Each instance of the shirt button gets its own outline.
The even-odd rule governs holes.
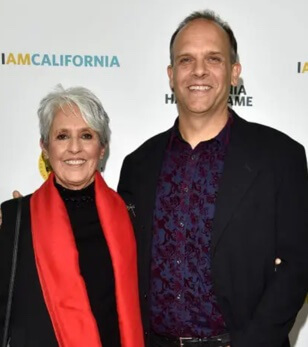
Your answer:
[[[178,294],[176,297],[177,300],[180,300],[181,298],[181,294]]]
[[[188,187],[184,187],[183,191],[184,189],[184,193],[185,191],[187,193],[189,189]]]
[[[182,222],[179,223],[180,227],[184,228],[182,227],[184,227],[184,223]]]
[[[195,160],[196,159],[196,155],[191,155],[191,160]]]
[[[179,258],[176,262],[177,264],[181,264],[181,260]]]
[[[147,299],[147,294],[145,292],[144,297],[144,299]]]

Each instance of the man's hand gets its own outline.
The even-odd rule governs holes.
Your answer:
[[[17,198],[22,197],[22,195],[19,191],[15,190],[14,190],[12,194],[13,198]],[[0,208],[0,227],[1,229],[2,221],[2,211]]]
[[[13,198],[18,198],[22,197],[22,195],[19,191],[15,190],[14,190],[12,194]]]

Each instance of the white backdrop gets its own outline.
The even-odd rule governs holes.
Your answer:
[[[104,176],[110,187],[116,187],[123,158],[149,137],[170,127],[177,114],[175,105],[169,101],[171,97],[166,72],[169,56],[168,47],[170,37],[181,20],[192,11],[207,8],[212,9],[229,22],[238,40],[240,59],[243,67],[242,78],[243,87],[238,88],[240,104],[233,107],[245,119],[273,126],[288,134],[308,148],[308,106],[307,102],[308,70],[307,20],[308,4],[306,0],[271,0],[262,0],[251,2],[243,0],[202,1],[198,0],[158,0],[150,2],[143,0],[115,0],[111,1],[91,0],[84,2],[57,0],[52,1],[36,0],[0,0],[0,160],[1,164],[0,185],[0,201],[9,199],[13,189],[18,189],[27,195],[43,182],[38,169],[39,145],[39,136],[36,112],[40,100],[59,82],[65,87],[81,85],[91,89],[101,100],[111,119],[112,136],[110,154]],[[308,347],[308,304],[301,311],[291,334],[292,345],[298,347]],[[95,56],[103,57],[104,67],[94,64]]]

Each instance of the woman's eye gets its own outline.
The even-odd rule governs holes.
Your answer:
[[[65,134],[58,134],[56,138],[56,139],[61,140],[63,140],[67,138],[67,135]]]
[[[88,140],[93,138],[92,134],[90,133],[86,133],[82,135],[82,138]]]

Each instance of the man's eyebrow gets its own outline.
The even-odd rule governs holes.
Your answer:
[[[221,55],[222,55],[222,52],[218,51],[211,51],[206,54]]]

